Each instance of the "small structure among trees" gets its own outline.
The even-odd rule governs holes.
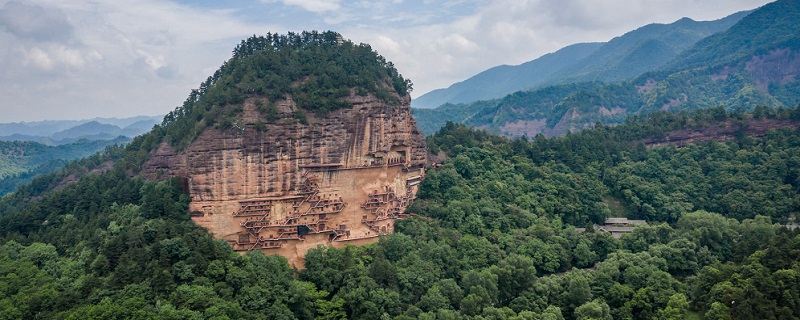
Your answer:
[[[592,227],[595,231],[598,231],[610,233],[615,238],[619,239],[624,234],[632,232],[637,226],[647,225],[647,222],[644,220],[630,220],[626,218],[609,218],[601,225],[593,224]],[[587,228],[577,228],[576,230],[579,232],[585,232]]]

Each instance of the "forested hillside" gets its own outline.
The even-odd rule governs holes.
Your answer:
[[[73,160],[88,156],[94,153],[103,151],[107,146],[126,143],[130,140],[125,137],[120,137],[110,140],[82,140],[74,143],[56,146],[48,146],[33,142],[15,141],[9,142],[0,140],[0,196],[12,191],[20,185],[30,182],[32,178],[38,175],[54,172]]]
[[[127,151],[119,147],[70,165],[65,172],[43,176],[0,201],[0,318],[18,319],[37,318],[95,319],[100,318],[338,319],[720,319],[780,319],[800,318],[800,233],[780,226],[800,211],[800,129],[780,129],[758,137],[741,134],[731,141],[647,148],[642,141],[677,130],[702,128],[726,121],[748,122],[763,117],[779,120],[800,120],[800,107],[759,114],[730,113],[720,108],[683,114],[658,113],[631,119],[616,127],[601,126],[559,138],[507,139],[451,123],[429,138],[430,152],[447,157],[443,166],[429,170],[417,200],[410,210],[420,216],[398,222],[395,233],[382,238],[377,244],[339,249],[320,247],[308,252],[304,270],[292,270],[284,258],[254,251],[241,256],[191,222],[186,209],[188,199],[178,181],[152,182],[130,176],[122,157]],[[575,230],[611,216],[645,219],[649,223],[618,239],[591,227],[582,233]],[[83,171],[83,179],[63,186],[63,176]],[[86,171],[115,160],[119,165],[90,173]]]
[[[312,112],[319,115],[351,105],[343,99],[353,92],[361,97],[371,94],[382,100],[398,105],[397,97],[390,93],[390,89],[404,98],[412,89],[412,83],[400,75],[393,65],[375,52],[366,44],[355,44],[342,38],[340,34],[332,31],[322,32],[309,32],[253,36],[241,42],[233,51],[233,56],[195,90],[190,95],[182,105],[166,115],[162,124],[164,134],[172,145],[183,148],[208,126],[229,129],[238,125],[236,117],[240,115],[245,98],[256,95],[267,98],[269,102],[259,104],[258,112],[264,114],[269,121],[278,120],[277,102],[283,100],[294,100],[300,109],[294,116],[298,121],[305,122],[305,112]]]
[[[507,136],[518,137],[523,135],[532,136],[540,133],[551,136],[588,128],[599,122],[606,124],[618,124],[631,115],[639,115],[661,110],[674,112],[724,106],[730,111],[739,108],[748,109],[759,106],[792,108],[800,102],[800,50],[800,5],[797,1],[780,0],[766,5],[743,18],[729,29],[702,40],[659,70],[647,72],[629,81],[603,84],[572,84],[573,89],[556,97],[552,97],[552,90],[562,91],[563,86],[516,93],[497,100],[476,102],[479,106],[461,106],[473,113],[451,112],[446,107],[420,114],[418,121],[423,128],[433,128],[446,120],[467,124]]]

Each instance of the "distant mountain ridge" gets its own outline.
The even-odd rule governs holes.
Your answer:
[[[95,140],[109,140],[121,136],[131,138],[147,132],[156,124],[160,123],[164,116],[137,116],[125,118],[99,118],[80,120],[51,120],[28,122],[0,123],[0,141],[32,141],[48,145],[62,145],[76,142],[82,139]]]
[[[545,87],[509,95],[499,99],[462,105],[451,105],[428,111],[415,111],[420,126],[428,135],[446,121],[463,123],[509,136],[538,135],[554,136],[591,127],[598,123],[613,124],[622,122],[631,115],[641,115],[658,111],[676,112],[724,106],[728,110],[742,109],[749,110],[759,106],[775,108],[796,106],[800,100],[800,12],[800,1],[779,0],[755,10],[727,30],[698,41],[694,46],[680,54],[657,70],[646,72],[631,80],[614,83],[594,82]],[[471,112],[454,112],[455,108]]]
[[[516,66],[503,65],[491,68],[461,82],[456,83],[445,89],[437,89],[412,100],[412,108],[434,108],[446,103],[465,103],[480,100],[498,98],[515,91],[523,90],[543,81],[560,70],[589,56],[605,43],[578,43],[561,49],[555,52],[546,54],[539,58]]]
[[[452,85],[445,89],[437,89],[412,100],[412,108],[434,108],[446,103],[462,103],[499,98],[516,91],[530,89],[546,85],[561,84],[589,81],[600,81],[611,82],[627,80],[646,72],[658,69],[700,40],[710,35],[728,29],[751,11],[742,11],[718,20],[710,21],[695,21],[686,17],[669,24],[649,24],[604,43],[581,43],[572,45],[517,66],[500,66],[489,69],[461,82]]]
[[[54,172],[62,168],[70,161],[82,158],[104,150],[108,146],[125,144],[131,140],[127,137],[119,136],[113,139],[102,139],[94,140],[82,139],[77,142],[55,146],[48,146],[34,141],[0,141],[0,196],[13,191],[19,186],[29,182],[38,175]]]
[[[559,84],[592,81],[617,82],[631,79],[640,75],[645,72],[655,70],[663,66],[701,40],[710,35],[726,30],[753,11],[742,11],[714,21],[696,21],[686,17],[669,24],[661,24],[655,23],[647,25],[613,39],[606,43],[591,55],[580,61],[563,69],[552,76],[548,84]]]

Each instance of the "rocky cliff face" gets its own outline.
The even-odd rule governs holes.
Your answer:
[[[765,135],[768,131],[784,128],[797,129],[800,124],[800,121],[792,120],[764,119],[757,119],[753,120],[749,120],[743,123],[730,121],[724,122],[708,127],[696,129],[688,129],[672,131],[661,137],[646,138],[639,141],[649,148],[669,145],[681,147],[685,146],[691,143],[699,143],[711,141],[728,141],[736,139],[737,135],[759,137]]]
[[[379,235],[392,232],[394,220],[403,217],[403,211],[413,200],[419,183],[424,177],[426,150],[424,139],[410,113],[408,97],[402,98],[399,106],[386,103],[371,96],[352,95],[346,99],[353,107],[336,110],[321,118],[307,112],[307,125],[295,119],[297,106],[291,99],[276,103],[280,119],[270,123],[258,111],[256,105],[268,103],[264,98],[250,98],[245,101],[242,112],[230,129],[225,130],[209,127],[183,151],[176,151],[165,142],[147,160],[142,171],[144,176],[152,179],[176,176],[183,178],[192,200],[190,207],[193,220],[240,251],[257,250],[285,255],[293,265],[301,265],[305,251],[321,244],[342,246],[346,243],[360,244],[376,241]]]

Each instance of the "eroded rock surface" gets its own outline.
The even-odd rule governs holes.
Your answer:
[[[640,140],[646,147],[657,147],[667,145],[671,145],[680,147],[685,146],[691,143],[698,143],[712,141],[727,141],[736,139],[736,135],[759,137],[767,133],[768,131],[783,128],[797,129],[800,124],[800,121],[792,120],[764,119],[757,119],[755,120],[750,120],[744,123],[738,123],[731,121],[724,122],[703,128],[678,130],[669,132],[664,137],[653,137]]]
[[[165,143],[148,159],[142,171],[145,176],[152,179],[176,176],[182,177],[191,197],[190,211],[195,222],[205,227],[216,237],[226,240],[238,251],[261,250],[286,256],[293,265],[301,266],[304,252],[321,244],[342,246],[346,243],[361,244],[377,241],[378,235],[393,232],[394,222],[413,200],[419,183],[424,177],[426,150],[424,139],[410,113],[408,97],[401,98],[401,106],[394,106],[370,96],[352,96],[347,99],[354,106],[331,112],[323,118],[307,113],[308,125],[294,119],[296,106],[291,100],[278,103],[277,108],[281,119],[270,124],[255,105],[269,102],[252,97],[245,102],[242,114],[231,129],[223,130],[209,127],[184,150],[178,152]]]

